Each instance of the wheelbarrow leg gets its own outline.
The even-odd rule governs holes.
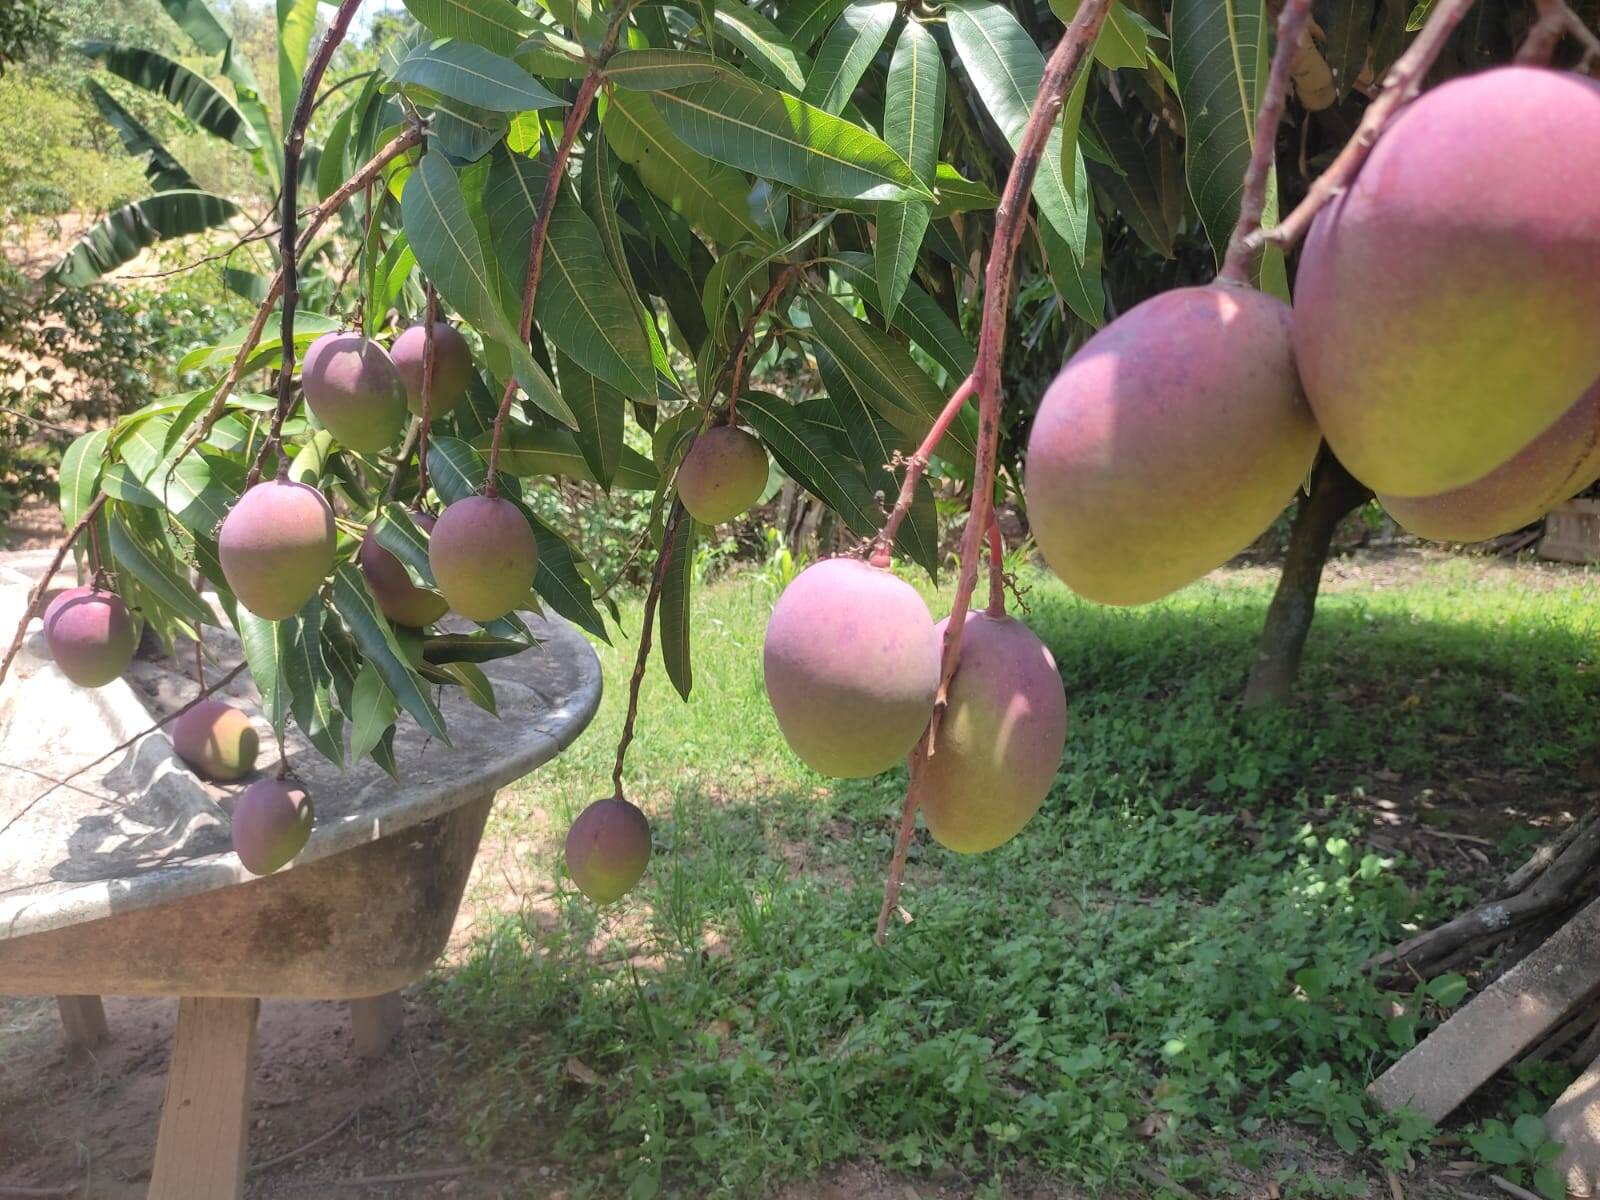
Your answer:
[[[381,995],[349,1000],[354,1047],[357,1055],[365,1059],[380,1058],[403,1024],[403,1008],[400,991],[395,991]]]
[[[148,1200],[238,1200],[243,1194],[248,1151],[249,1102],[256,1048],[257,999],[185,997],[181,998]]]
[[[70,1051],[92,1051],[109,1038],[109,1028],[101,998],[97,995],[61,995],[56,997],[64,1031],[65,1042]]]

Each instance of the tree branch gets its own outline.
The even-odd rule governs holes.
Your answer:
[[[1567,5],[1564,0],[1534,0],[1539,16],[1528,32],[1514,59],[1519,64],[1547,65],[1551,62],[1555,48],[1563,36],[1571,36],[1583,49],[1577,69],[1581,74],[1600,75],[1600,40]]]
[[[629,699],[624,725],[616,751],[613,771],[614,797],[624,799],[622,782],[627,752],[633,740],[640,692],[651,648],[655,613],[670,562],[679,525],[687,514],[680,500],[675,499],[663,529],[662,546],[644,604],[639,647],[629,686]]]

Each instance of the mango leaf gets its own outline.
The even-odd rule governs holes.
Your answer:
[[[860,80],[883,44],[894,22],[898,6],[891,0],[873,0],[873,2],[851,4],[838,18],[825,39],[801,92],[803,100],[836,116],[844,110]],[[892,101],[885,109],[886,128],[893,110]],[[885,128],[885,140],[896,146]],[[896,145],[897,151],[904,156],[906,151]]]
[[[138,481],[127,464],[118,462],[105,469],[100,482],[101,490],[114,499],[141,507],[156,509],[163,508],[161,502]]]
[[[577,417],[578,425],[573,435],[594,480],[609,491],[621,457],[626,406],[625,396],[585,370],[557,349],[558,380],[564,398]]]
[[[943,409],[947,398],[904,348],[883,332],[851,316],[835,299],[814,292],[806,298],[816,339],[836,360],[858,394],[870,406],[905,435],[920,441]],[[940,446],[939,455],[965,474],[974,467],[975,441],[969,428],[960,422],[954,422]]]
[[[906,286],[900,303],[889,323],[907,336],[947,371],[954,382],[963,380],[975,369],[976,351],[961,330],[929,294],[914,282]],[[856,252],[843,252],[830,259],[830,264],[840,277],[871,307],[882,313],[884,308],[878,293],[878,286],[871,269],[872,261],[867,255]]]
[[[661,48],[621,51],[606,66],[605,79],[626,90],[648,92],[716,79],[726,70],[726,65],[707,52]]]
[[[423,638],[423,656],[425,661],[435,665],[445,665],[457,662],[483,663],[512,656],[527,649],[530,642],[524,639],[500,637],[479,632],[470,634],[454,633],[429,634]]]
[[[318,0],[277,0],[276,10],[278,41],[277,63],[280,94],[280,111],[287,121],[295,109],[307,65],[310,44],[317,21]]]
[[[552,93],[517,63],[470,42],[450,41],[420,45],[412,49],[393,71],[391,77],[397,83],[417,85],[436,94],[453,98],[478,108],[507,113],[516,113],[562,106],[567,102]]]
[[[478,107],[451,97],[428,93],[415,87],[410,93],[417,104],[428,111],[431,144],[450,159],[462,163],[475,163],[507,137],[511,119],[504,113]]]
[[[466,317],[473,326],[490,337],[511,354],[517,380],[536,405],[570,427],[576,421],[552,383],[532,357],[514,325],[500,307],[459,179],[440,154],[428,152],[406,183],[401,204],[405,232],[423,270],[449,303]]]
[[[536,428],[525,425],[509,425],[503,432],[501,462],[504,469],[517,476],[550,475],[599,482],[584,456],[574,434],[565,430]],[[637,451],[623,445],[611,487],[637,491],[654,491],[660,484],[659,473],[652,462]],[[488,435],[478,435],[479,450],[488,447]]]
[[[946,9],[950,37],[983,104],[1014,149],[1018,147],[1043,77],[1045,59],[1029,35],[1006,8],[993,0],[949,0]],[[1086,240],[1089,203],[1082,170],[1075,181],[1067,180],[1062,163],[1064,139],[1059,126],[1050,135],[1032,189],[1042,217],[1052,225],[1081,263]]]
[[[242,149],[254,149],[260,145],[255,131],[243,113],[216,88],[201,76],[169,58],[154,51],[99,41],[88,41],[81,46],[84,53],[101,61],[108,70],[131,83],[162,97],[177,107],[199,128]]]
[[[348,561],[336,567],[333,577],[333,603],[362,653],[373,666],[397,701],[425,731],[449,745],[449,738],[442,716],[408,663],[394,636],[393,629],[378,607],[364,577],[354,563]]]
[[[363,663],[355,680],[350,706],[351,732],[350,756],[352,761],[357,761],[371,753],[380,743],[386,733],[392,729],[397,711],[395,699],[372,663],[368,661]]]
[[[607,100],[601,126],[610,145],[620,159],[634,168],[641,183],[675,212],[720,244],[733,244],[748,238],[770,243],[772,236],[749,207],[749,184],[739,172],[690,148],[671,129],[648,96],[619,89]]]
[[[1151,27],[1122,3],[1112,3],[1094,48],[1094,60],[1111,69],[1143,67],[1146,63]],[[1063,23],[1070,23],[1079,6],[1078,0],[1050,0],[1050,8]]]
[[[678,521],[671,540],[661,552],[668,555],[659,604],[659,627],[662,657],[670,680],[681,697],[687,701],[692,691],[693,675],[690,642],[691,594],[693,579],[693,560],[697,531],[696,522],[685,512]]]
[[[807,51],[842,14],[853,0],[786,0],[779,6],[775,23],[791,45],[802,51]]]
[[[838,451],[831,443],[825,430],[803,418],[794,405],[767,393],[751,391],[740,400],[739,411],[783,469],[793,479],[829,506],[857,535],[868,536],[877,531],[885,514],[879,512],[859,467]]]
[[[468,661],[453,661],[438,668],[460,685],[470,700],[479,707],[498,717],[497,705],[492,683],[482,669]]]
[[[809,65],[803,53],[790,44],[784,33],[761,12],[739,0],[727,0],[716,5],[713,14],[714,31],[739,48],[756,68],[776,84],[798,93],[805,85]]]
[[[154,191],[175,190],[196,190],[198,185],[183,166],[151,132],[99,85],[91,80],[86,86],[92,101],[105,119],[116,130],[125,150],[132,156],[146,155],[145,176]]]
[[[1114,169],[1092,164],[1088,168],[1096,187],[1114,202],[1119,213],[1142,242],[1164,258],[1173,258],[1175,237],[1183,209],[1182,196],[1175,182],[1163,169],[1161,134],[1143,134],[1135,128],[1134,119],[1102,88],[1083,114],[1088,127],[1116,164]]]
[[[1219,264],[1238,215],[1243,175],[1254,143],[1256,111],[1267,74],[1269,25],[1263,0],[1174,0],[1172,15],[1172,55],[1178,95],[1185,114],[1186,174],[1190,193]],[[1276,223],[1276,171],[1270,174],[1264,225]],[[1281,252],[1270,247],[1265,257],[1282,261]]]
[[[94,499],[105,464],[104,451],[112,433],[111,428],[103,428],[80,435],[71,443],[63,454],[58,476],[61,515],[64,527],[70,530],[76,525]]]
[[[422,25],[439,37],[459,39],[485,47],[499,54],[508,55],[515,53],[527,32],[533,28],[533,19],[510,0],[404,0],[405,7]]]
[[[404,507],[394,502],[387,502],[381,508],[369,531],[377,544],[395,557],[415,586],[432,589],[436,587],[428,557],[428,534],[418,527]]]
[[[935,218],[946,218],[952,215],[972,211],[988,211],[998,206],[999,196],[982,183],[965,178],[950,164],[940,162],[937,167],[935,175],[936,202],[934,212]]]
[[[166,507],[183,526],[202,539],[213,540],[230,506],[243,489],[246,467],[236,459],[202,449],[184,458],[169,477],[163,466],[159,478],[145,480],[149,486],[160,494]]]
[[[1325,23],[1322,51],[1334,80],[1338,98],[1342,100],[1367,64],[1369,44],[1373,41],[1373,29],[1378,0],[1337,0],[1329,6]]]
[[[885,141],[905,158],[920,180],[930,185],[935,183],[945,104],[945,72],[936,41],[921,23],[912,18],[901,32],[888,72],[884,125]],[[886,202],[880,208],[874,250],[878,288],[883,313],[891,320],[911,278],[932,213],[927,204]]]
[[[574,362],[626,396],[655,398],[655,364],[632,296],[611,269],[600,233],[565,186],[561,187],[549,225],[535,310],[541,330]],[[485,206],[501,268],[519,296],[526,276],[528,242],[548,181],[547,164],[500,149],[493,158],[485,194]]]
[[[1097,215],[1090,211],[1086,229],[1085,252],[1081,262],[1052,225],[1041,223],[1038,229],[1053,285],[1072,311],[1091,325],[1098,328],[1105,322],[1105,300],[1103,276],[1103,243]]]
[[[672,131],[692,148],[709,157],[765,178],[822,196],[872,200],[934,199],[930,190],[917,180],[907,163],[874,134],[802,101],[728,71],[717,80],[654,93],[652,100]]]
[[[145,543],[130,525],[124,512],[118,508],[109,520],[110,550],[120,569],[132,575],[155,598],[165,607],[193,626],[218,623],[213,610],[203,601],[165,553],[158,554]]]
[[[145,248],[159,240],[196,233],[228,223],[240,210],[231,200],[203,191],[172,189],[129,203],[111,213],[86,231],[74,247],[49,269],[47,279],[68,286],[84,286],[132,260]]]
[[[250,674],[261,696],[261,713],[281,738],[290,709],[290,692],[285,678],[284,663],[295,634],[295,626],[299,616],[285,621],[272,621],[256,616],[241,605],[236,608],[235,621]]]
[[[335,765],[343,766],[343,716],[331,702],[332,673],[324,662],[322,646],[323,603],[320,596],[313,596],[292,622],[292,632],[282,666],[290,697],[290,709],[298,725],[317,749]]]

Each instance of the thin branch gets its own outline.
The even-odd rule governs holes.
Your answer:
[[[875,930],[875,942],[880,945],[884,942],[890,919],[897,907],[909,848],[915,829],[916,815],[920,807],[919,779],[927,757],[927,736],[926,731],[908,758],[909,783],[905,797],[883,898]]]
[[[976,375],[969,375],[954,391],[922,442],[906,462],[906,472],[896,503],[874,543],[874,548],[870,561],[877,567],[888,567],[898,531],[914,502],[917,484],[927,469],[934,452],[966,402],[976,391]]]
[[[1221,280],[1248,286],[1256,251],[1250,240],[1261,228],[1268,186],[1275,160],[1275,148],[1278,129],[1286,104],[1293,63],[1305,34],[1310,14],[1310,0],[1288,0],[1280,14],[1268,80],[1259,105],[1251,155],[1243,180],[1239,216],[1231,235],[1219,276]]]
[[[990,571],[990,598],[986,614],[996,618],[1005,616],[1005,584],[1003,540],[996,511],[991,507],[987,534]]]
[[[60,568],[72,544],[95,521],[107,498],[103,491],[94,500],[74,527],[67,533],[39,581],[30,592],[26,606],[21,616],[9,647],[0,663],[0,682],[4,681],[11,665],[25,640],[28,623],[35,614],[51,581]]]
[[[663,529],[662,547],[644,604],[639,646],[629,686],[629,697],[624,725],[616,751],[612,778],[615,798],[623,799],[622,781],[627,752],[634,737],[640,691],[651,648],[655,612],[670,564],[678,527],[687,514],[680,500],[675,500]]]
[[[726,379],[728,402],[726,412],[726,422],[733,425],[736,415],[738,400],[742,386],[747,353],[754,336],[755,329],[760,317],[772,308],[799,270],[799,264],[790,264],[783,269],[759,302],[742,329],[732,352]]]
[[[428,488],[427,459],[435,369],[435,327],[439,314],[439,303],[436,289],[430,279],[425,288],[426,299],[420,421],[418,439],[418,462],[419,478],[416,508],[422,508]]]
[[[1427,73],[1474,0],[1438,0],[1422,30],[1387,72],[1382,90],[1367,107],[1353,136],[1326,170],[1313,183],[1301,203],[1274,228],[1257,230],[1247,238],[1251,252],[1270,242],[1289,249],[1304,236],[1318,212],[1350,184],[1376,142],[1379,134],[1400,108],[1416,96]]]
[[[1514,61],[1522,64],[1549,65],[1556,46],[1564,36],[1571,36],[1582,48],[1583,53],[1577,68],[1578,72],[1593,75],[1600,74],[1600,40],[1569,7],[1564,0],[1533,0],[1539,16],[1528,31]]]
[[[266,454],[272,450],[279,456],[280,474],[287,468],[281,445],[281,428],[293,404],[294,334],[298,296],[298,220],[297,199],[302,151],[316,93],[336,47],[341,43],[362,0],[342,0],[303,78],[297,102],[284,141],[280,243],[280,273],[282,277],[281,358],[278,382],[278,402],[273,414],[269,435],[247,477],[246,491],[258,481]]]
[[[524,345],[531,341],[537,293],[542,273],[543,255],[548,229],[575,141],[591,109],[601,83],[604,66],[615,51],[627,16],[633,6],[631,1],[620,5],[612,16],[603,41],[581,84],[577,95],[567,115],[561,138],[551,161],[545,187],[530,236],[527,272],[524,285],[519,332]],[[497,493],[497,474],[504,429],[518,385],[514,373],[507,383],[494,421],[487,474],[485,480],[485,494],[493,498]]]

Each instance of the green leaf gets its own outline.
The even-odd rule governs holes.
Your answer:
[[[1378,0],[1338,0],[1329,6],[1325,23],[1322,52],[1332,75],[1339,99],[1344,97],[1367,64],[1369,45],[1373,39],[1373,26]]]
[[[397,706],[394,698],[373,664],[369,661],[363,663],[356,678],[350,707],[351,729],[350,757],[352,761],[358,761],[373,751],[393,725],[397,712]]]
[[[774,238],[750,208],[748,183],[741,173],[690,148],[668,126],[649,96],[620,89],[609,98],[601,121],[605,136],[618,157],[634,168],[645,188],[718,244],[733,244],[748,238],[769,244]]]
[[[972,211],[985,211],[994,209],[998,205],[999,197],[982,183],[964,178],[951,164],[941,162],[936,169],[935,179],[936,201],[934,213],[935,218],[946,218],[952,215]]]
[[[486,674],[475,664],[463,661],[456,661],[443,665],[440,669],[453,678],[463,689],[472,702],[489,713],[498,716],[497,704],[492,684]]]
[[[889,324],[906,335],[949,373],[953,381],[959,382],[973,372],[976,360],[975,350],[961,330],[930,295],[915,283],[909,283]],[[855,252],[844,252],[830,259],[830,264],[840,277],[869,305],[881,313],[885,310],[878,293],[878,286],[871,270],[872,262],[867,255]]]
[[[919,21],[909,19],[900,35],[888,72],[884,122],[885,141],[902,155],[923,183],[935,184],[945,105],[945,69],[935,39]],[[891,321],[909,282],[932,214],[925,204],[889,202],[881,205],[874,249],[878,290],[882,310]]]
[[[318,0],[277,0],[276,8],[278,41],[277,61],[280,95],[280,109],[286,123],[296,107],[308,60],[310,43],[317,23]]]
[[[423,641],[424,660],[435,665],[446,665],[458,662],[482,663],[512,656],[527,649],[529,644],[526,640],[493,636],[485,633],[461,634],[457,632],[426,635]]]
[[[605,80],[627,90],[648,92],[712,80],[720,77],[727,67],[714,56],[706,52],[669,49],[643,49],[621,51],[606,65]]]
[[[852,0],[785,0],[779,7],[775,23],[791,45],[802,51],[807,51],[848,7]]]
[[[149,130],[92,79],[85,85],[95,106],[116,131],[127,153],[135,157],[147,155],[145,176],[154,191],[179,190],[196,190],[198,185],[183,166]]]
[[[672,539],[661,552],[668,555],[659,604],[659,627],[662,657],[670,680],[681,697],[687,701],[692,691],[693,675],[690,647],[691,601],[694,550],[697,534],[696,522],[685,512],[677,523]]]
[[[316,173],[316,187],[319,200],[325,200],[335,192],[347,176],[349,166],[347,153],[353,120],[360,102],[359,98],[340,112],[326,138],[318,161]],[[376,76],[368,80],[368,86],[375,86]]]
[[[1185,119],[1186,176],[1191,195],[1219,264],[1238,215],[1243,175],[1253,147],[1256,111],[1267,74],[1268,23],[1263,0],[1174,0],[1171,19],[1173,67]],[[1276,221],[1276,171],[1270,177],[1264,225]]]
[[[332,703],[330,693],[333,677],[324,660],[322,646],[323,603],[320,595],[311,598],[292,622],[292,631],[282,666],[290,697],[290,709],[298,725],[317,749],[331,762],[343,767],[343,717]]]
[[[1097,188],[1115,203],[1117,211],[1145,244],[1164,258],[1173,258],[1174,242],[1183,207],[1182,196],[1173,173],[1163,169],[1164,144],[1161,135],[1136,130],[1134,119],[1104,89],[1100,89],[1084,114],[1087,125],[1116,164],[1115,170],[1094,164],[1088,167]]]
[[[536,428],[520,424],[508,425],[503,432],[501,459],[502,469],[518,477],[548,475],[599,482],[584,456],[574,434],[565,430]],[[623,446],[611,487],[626,490],[654,492],[660,483],[659,474],[650,460],[630,447]],[[481,449],[488,448],[488,435],[480,435]]]
[[[418,45],[402,60],[391,76],[397,83],[417,85],[439,95],[453,98],[478,108],[507,113],[516,113],[566,105],[566,101],[553,94],[514,61],[468,42],[451,41],[442,43]]]
[[[585,370],[557,349],[557,379],[564,398],[577,417],[578,425],[573,435],[594,480],[609,492],[621,458],[626,407],[625,396]]]
[[[145,543],[129,524],[121,509],[114,511],[109,523],[110,551],[120,569],[129,573],[166,608],[194,626],[218,623],[215,613],[200,597],[163,550],[159,554]]]
[[[933,199],[931,191],[918,181],[906,162],[875,135],[803,101],[729,72],[713,81],[655,93],[651,98],[670,128],[690,147],[709,157],[767,179],[801,188],[820,196],[875,200]]]
[[[1094,46],[1094,59],[1110,69],[1137,68],[1145,65],[1148,52],[1150,26],[1121,3],[1113,3]],[[1075,15],[1079,6],[1076,0],[1050,0],[1050,8],[1063,23],[1069,23]]]
[[[429,128],[432,145],[452,159],[466,163],[476,162],[506,138],[511,123],[506,114],[477,107],[447,96],[440,96],[412,88],[414,101],[430,112]]]
[[[610,266],[599,231],[566,188],[561,187],[549,225],[535,310],[542,332],[576,363],[626,396],[655,398],[655,371],[649,343],[633,299]],[[493,158],[484,204],[503,271],[520,296],[526,275],[528,242],[548,181],[547,164],[500,149]]]
[[[435,585],[428,556],[428,534],[418,527],[404,507],[394,502],[387,502],[381,508],[369,531],[374,540],[397,559],[415,586],[432,589]]]
[[[1040,223],[1039,233],[1054,286],[1073,312],[1093,326],[1098,327],[1104,323],[1105,301],[1103,277],[1103,244],[1097,216],[1091,212],[1088,217],[1084,254],[1081,261],[1050,224]]]
[[[1515,1119],[1512,1131],[1517,1140],[1529,1151],[1535,1150],[1548,1140],[1548,1134],[1543,1120],[1537,1115],[1530,1113],[1523,1113]]]
[[[135,258],[143,249],[159,240],[186,235],[227,224],[240,210],[232,201],[204,191],[174,190],[156,194],[124,205],[91,227],[48,273],[49,280],[72,287],[87,285]]]
[[[449,745],[450,741],[441,714],[409,665],[395,639],[392,627],[382,614],[363,576],[355,564],[347,561],[336,568],[333,577],[333,603],[354,638],[357,645],[399,703],[425,731]]]
[[[272,621],[255,615],[241,605],[236,608],[235,620],[249,671],[261,696],[261,711],[276,733],[281,737],[290,710],[290,693],[284,675],[284,663],[295,634],[295,627],[298,617],[285,621]]]
[[[1468,979],[1458,973],[1451,972],[1430,979],[1426,987],[1427,995],[1444,1008],[1453,1008],[1463,999],[1469,989]]]
[[[1546,1200],[1566,1200],[1568,1193],[1565,1175],[1551,1166],[1546,1165],[1535,1168],[1533,1175],[1534,1186]]]
[[[154,51],[117,45],[101,41],[90,41],[82,46],[86,54],[101,61],[108,70],[131,83],[162,97],[177,107],[199,128],[242,149],[254,149],[260,145],[255,131],[243,113],[206,79],[178,63]]]
[[[517,380],[536,405],[570,427],[576,422],[553,384],[532,357],[514,325],[500,307],[459,179],[440,153],[427,153],[406,183],[401,202],[402,219],[406,234],[422,268],[444,298],[481,332],[490,337],[511,354]]]
[[[439,37],[456,38],[482,46],[501,55],[511,55],[516,52],[527,32],[533,28],[532,18],[509,0],[404,0],[405,7],[421,24]]]
[[[1018,147],[1041,84],[1045,67],[1043,55],[1013,15],[995,0],[949,0],[946,6],[949,34],[984,106],[1014,149]],[[1032,192],[1043,218],[1051,224],[1081,262],[1086,244],[1089,202],[1081,168],[1075,181],[1068,181],[1062,166],[1063,138],[1060,127],[1052,130],[1039,165]]]
[[[257,150],[253,153],[263,171],[272,174],[275,181],[282,176],[282,141],[274,128],[259,86],[249,65],[248,57],[205,0],[160,0],[162,7],[202,53],[220,56],[219,70],[234,86],[236,103],[253,131]]]
[[[816,339],[828,350],[864,401],[908,437],[921,441],[945,406],[946,396],[898,343],[878,329],[851,316],[837,301],[823,294],[811,293],[806,297]],[[946,435],[937,453],[961,471],[972,470],[976,445],[970,430],[961,422],[955,422]]]
[[[829,506],[860,536],[870,536],[881,525],[883,517],[858,467],[833,446],[825,429],[803,417],[797,407],[767,393],[751,392],[741,399],[739,410],[786,473]]]
[[[803,53],[790,44],[783,32],[759,11],[738,0],[724,0],[716,5],[713,18],[715,31],[739,48],[754,65],[774,83],[798,93],[805,85],[808,64]]]
[[[898,7],[892,0],[874,0],[870,2],[852,4],[842,13],[827,35],[800,94],[804,100],[822,110],[837,115],[844,110],[860,80],[883,44],[894,22]],[[893,117],[892,99],[885,109],[885,140],[904,156],[906,152],[889,137],[887,126]],[[925,183],[928,176],[919,173]]]
[[[160,501],[137,480],[126,463],[115,463],[106,469],[101,478],[101,489],[112,498],[141,507],[156,509],[164,507]]]
[[[71,443],[63,454],[58,476],[61,515],[64,527],[69,530],[74,528],[94,499],[105,464],[104,451],[112,433],[111,428],[103,428],[80,435]]]

